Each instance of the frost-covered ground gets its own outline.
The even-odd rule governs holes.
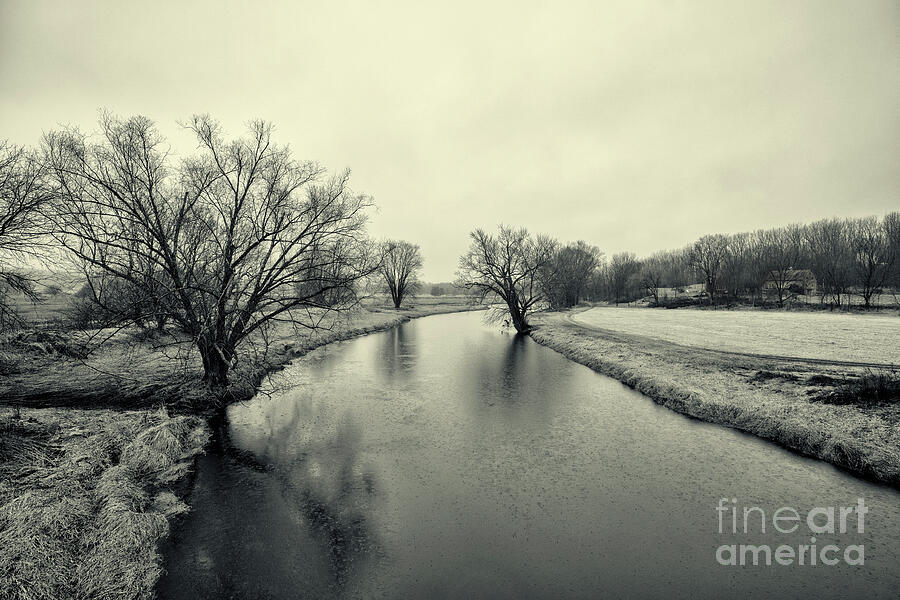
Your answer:
[[[679,344],[719,350],[831,360],[900,364],[900,316],[890,315],[774,311],[657,309],[616,307],[596,307],[571,316],[575,323],[631,334],[648,336]]]

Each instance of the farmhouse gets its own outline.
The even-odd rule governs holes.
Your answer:
[[[815,295],[817,290],[817,281],[813,273],[808,269],[786,269],[788,270],[774,271],[769,273],[763,283],[762,288],[764,292],[771,293],[776,293],[779,289],[796,294]]]
[[[681,297],[695,297],[705,292],[705,284],[700,283],[677,287],[662,287],[658,288],[658,294],[660,299],[671,299]]]

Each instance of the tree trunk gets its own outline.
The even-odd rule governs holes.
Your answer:
[[[530,330],[530,327],[527,322],[523,311],[514,303],[509,303],[508,306],[509,306],[512,323],[518,333],[524,333]]]
[[[203,380],[212,388],[222,388],[228,385],[228,373],[230,366],[229,356],[224,356],[225,352],[220,352],[220,346],[213,342],[202,340],[198,343],[198,348],[200,352],[204,370]]]
[[[708,276],[706,279],[706,290],[708,295],[710,307],[715,303],[715,284]]]
[[[513,324],[516,329],[518,333],[523,333],[529,331],[530,327],[525,319],[523,315],[513,315]]]

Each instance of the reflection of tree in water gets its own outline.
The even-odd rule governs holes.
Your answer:
[[[507,400],[516,400],[522,394],[523,390],[535,383],[535,375],[531,358],[528,347],[528,339],[522,335],[509,336],[509,341],[502,353],[496,354],[496,360],[486,360],[483,356],[478,360],[476,371],[479,375],[473,379],[473,383],[479,387],[479,393],[474,397],[495,398],[501,397]]]
[[[527,372],[527,346],[528,340],[526,336],[520,334],[512,337],[511,341],[508,345],[506,349],[504,365],[504,379],[508,382],[521,381],[523,372]]]
[[[469,396],[473,413],[484,423],[491,423],[493,419],[502,416],[507,424],[514,420],[520,427],[533,427],[539,429],[547,426],[547,420],[554,412],[554,400],[567,384],[568,378],[559,369],[560,363],[540,356],[540,351],[526,335],[506,336],[505,346],[489,353],[481,353],[465,370],[473,374],[464,381],[473,389]]]
[[[279,466],[276,471],[283,481],[286,499],[292,500],[328,556],[335,582],[339,586],[343,586],[355,560],[365,558],[372,551],[374,543],[367,524],[367,519],[376,490],[374,474],[362,469],[359,463],[361,430],[348,416],[338,425],[335,438],[317,447],[310,447],[307,453]]]
[[[408,379],[411,374],[417,358],[415,334],[415,328],[406,326],[402,324],[381,334],[382,343],[379,348],[379,355],[375,363],[380,368],[383,375],[388,379]]]
[[[294,403],[292,412],[281,419],[277,428],[270,428],[262,449],[251,452],[227,444],[226,452],[230,458],[256,471],[264,471],[279,481],[284,504],[294,515],[294,521],[305,527],[318,545],[330,568],[334,587],[344,587],[354,564],[360,564],[375,550],[374,538],[368,527],[368,517],[376,492],[375,474],[361,467],[359,456],[362,436],[360,427],[347,415],[337,421],[333,415],[317,409],[316,403],[299,400]]]

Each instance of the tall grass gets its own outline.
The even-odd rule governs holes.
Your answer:
[[[0,424],[0,472],[4,477],[0,489],[0,598],[42,599],[148,599],[153,597],[153,589],[161,568],[156,542],[168,534],[168,519],[187,510],[187,506],[172,493],[172,485],[187,475],[195,455],[201,451],[207,440],[207,428],[195,417],[169,417],[164,411],[127,413],[69,411],[53,411],[54,418],[39,420],[4,419]],[[43,419],[42,410],[32,410],[24,414]]]
[[[834,389],[817,395],[812,399],[821,402],[840,405],[849,404],[865,405],[879,403],[900,403],[900,373],[895,369],[866,369],[862,375],[845,379],[834,384]]]

